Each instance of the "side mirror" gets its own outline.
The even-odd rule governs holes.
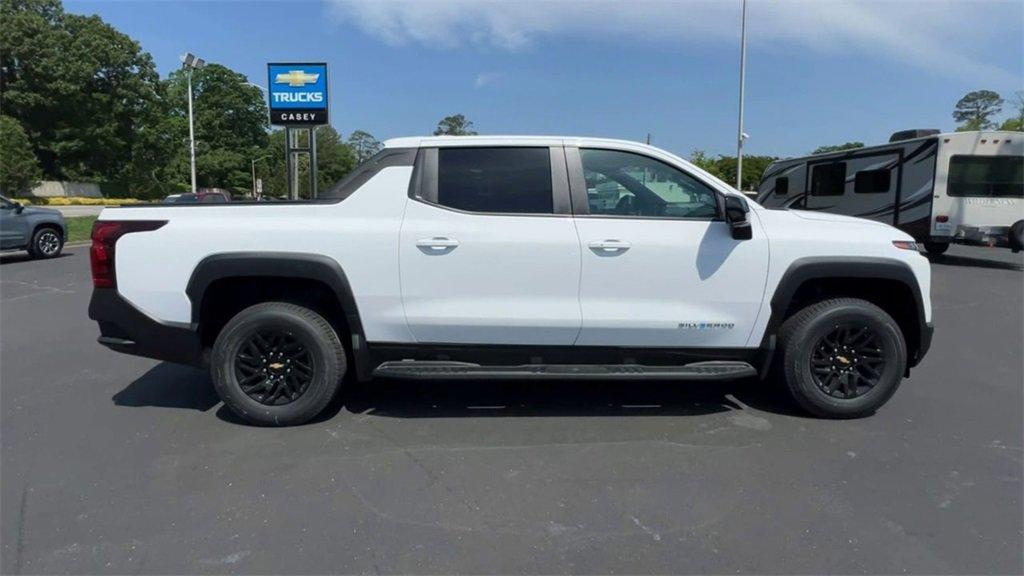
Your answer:
[[[725,219],[729,226],[734,239],[739,240],[748,240],[752,238],[752,228],[748,218],[749,207],[745,199],[737,196],[729,195],[725,197]]]
[[[15,210],[16,214],[20,214],[22,213],[24,209],[24,205],[18,202],[14,202]]]

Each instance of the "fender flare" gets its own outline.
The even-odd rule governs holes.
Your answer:
[[[210,285],[219,280],[230,278],[259,277],[270,277],[304,279],[322,282],[333,291],[344,314],[351,332],[351,348],[357,376],[361,381],[368,376],[368,354],[365,336],[354,294],[343,269],[336,260],[319,254],[283,252],[253,252],[219,253],[205,257],[194,268],[186,288],[186,293],[191,303],[191,318],[193,326],[198,326],[204,296]]]
[[[771,300],[771,314],[764,333],[762,347],[768,346],[785,319],[785,315],[798,289],[807,281],[834,278],[859,278],[895,281],[907,287],[914,301],[917,323],[916,342],[908,342],[908,368],[916,365],[930,346],[932,327],[927,324],[920,286],[914,273],[906,263],[895,259],[876,257],[804,257],[793,261],[779,280]]]

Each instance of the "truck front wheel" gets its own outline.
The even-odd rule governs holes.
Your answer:
[[[889,400],[899,386],[906,367],[906,344],[899,326],[888,313],[870,302],[853,298],[836,298],[810,305],[787,320],[780,330],[782,374],[789,392],[804,409],[816,416],[830,418],[855,418],[871,414]]]
[[[330,323],[317,312],[298,305],[281,302],[268,302],[246,308],[231,319],[216,338],[211,357],[211,373],[215,388],[222,401],[238,416],[254,425],[285,426],[305,423],[319,414],[336,395],[346,370],[346,357],[340,338]]]

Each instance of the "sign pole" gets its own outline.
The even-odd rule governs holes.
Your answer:
[[[293,172],[294,172],[292,164],[293,158],[292,150],[293,130],[290,126],[285,126],[286,152],[286,170],[287,198],[290,200],[297,198],[295,187],[293,183]]]
[[[309,180],[310,198],[315,200],[318,196],[317,183],[317,147],[316,136],[317,126],[312,126],[309,130],[309,157],[310,161],[309,176]]]

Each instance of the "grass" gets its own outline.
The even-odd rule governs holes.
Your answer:
[[[89,241],[90,240],[93,223],[97,218],[97,216],[83,216],[81,217],[74,217],[66,218],[66,222],[68,227],[68,237],[66,241],[68,243]]]

